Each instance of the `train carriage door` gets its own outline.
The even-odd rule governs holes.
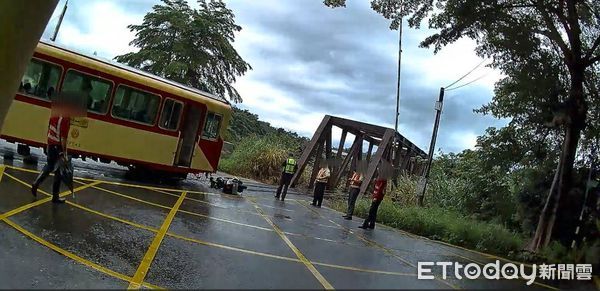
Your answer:
[[[186,112],[183,125],[181,131],[176,162],[175,165],[189,167],[191,163],[196,143],[197,143],[199,127],[201,123],[202,111],[200,107],[196,105],[190,104]]]

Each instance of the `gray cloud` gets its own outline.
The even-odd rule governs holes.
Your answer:
[[[283,1],[272,11],[273,1],[259,1],[249,4],[245,1],[232,1],[228,4],[236,13],[238,23],[245,27],[268,35],[276,40],[278,44],[261,47],[260,43],[241,51],[255,68],[254,81],[268,84],[299,102],[302,107],[297,109],[299,113],[321,112],[325,114],[353,116],[372,123],[391,126],[394,120],[397,60],[397,32],[389,31],[388,24],[383,18],[371,11],[367,1],[354,2],[345,9],[329,9],[317,1]],[[481,86],[472,86],[448,95],[456,97],[447,98],[437,147],[449,151],[458,151],[464,149],[464,144],[457,144],[457,135],[465,134],[466,140],[474,134],[480,134],[489,126],[504,123],[493,118],[476,115],[471,111],[490,100],[490,90]],[[410,129],[405,134],[424,149],[428,147],[435,113],[433,109],[441,84],[428,84],[422,77],[423,72],[404,65],[402,79],[400,122],[402,128]],[[418,44],[429,31],[405,30],[403,58],[410,64],[410,58],[427,56],[432,52],[418,48]],[[304,64],[310,69],[303,75],[293,75],[290,67],[297,63]],[[322,89],[320,83],[321,79],[347,85],[342,88]],[[243,98],[252,98],[251,91]],[[268,70],[262,69],[265,65],[270,66]],[[316,81],[305,83],[306,79]]]
[[[322,1],[290,0],[263,0],[259,1],[231,0],[226,2],[236,15],[236,22],[243,27],[234,44],[242,56],[253,66],[254,70],[239,80],[251,85],[239,91],[246,101],[258,100],[262,97],[274,101],[272,106],[279,106],[275,97],[253,87],[268,88],[299,105],[292,110],[297,116],[293,118],[286,113],[240,104],[276,126],[283,126],[309,136],[319,121],[299,122],[295,127],[285,122],[292,119],[297,121],[308,115],[320,114],[341,115],[384,126],[393,126],[396,97],[397,49],[398,33],[388,29],[389,23],[369,8],[369,1],[350,1],[345,9],[333,9],[323,6]],[[403,40],[403,58],[400,121],[401,132],[424,150],[428,147],[435,113],[433,108],[440,87],[454,80],[434,81],[442,70],[454,69],[437,63],[432,67],[425,67],[422,61],[432,57],[432,51],[418,47],[419,42],[432,31],[407,29],[406,25]],[[437,148],[441,148],[445,151],[459,151],[468,146],[474,135],[482,134],[488,126],[501,125],[505,122],[474,114],[472,110],[489,101],[492,93],[489,87],[476,84],[447,94]],[[69,2],[69,9],[63,25],[74,27],[82,34],[91,34],[99,28],[93,26],[91,19],[98,16],[88,8],[97,0],[76,1]],[[132,15],[143,15],[161,1],[143,0],[119,1],[108,1]],[[473,65],[466,63],[467,68],[455,68],[457,77]],[[105,39],[108,43],[124,42],[129,43],[130,39]],[[59,8],[49,26],[53,28]],[[45,35],[47,38],[53,29],[47,29]],[[465,51],[466,56],[473,54],[469,51]],[[190,1],[193,7],[197,6],[194,1]]]

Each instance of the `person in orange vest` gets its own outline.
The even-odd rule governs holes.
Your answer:
[[[330,176],[330,170],[326,161],[320,169],[317,175],[316,180],[314,191],[314,195],[313,202],[310,204],[312,205],[320,208],[323,200],[324,194],[325,189],[329,178]]]
[[[363,223],[359,228],[366,229],[374,229],[375,225],[378,208],[381,203],[383,199],[385,194],[385,190],[387,186],[387,180],[379,175],[375,182],[374,189],[372,195],[372,202],[370,207],[368,216]]]
[[[293,157],[293,153],[288,153],[288,159],[282,163],[283,170],[281,176],[275,197],[277,200],[281,195],[281,201],[284,201],[289,186],[292,178],[295,172],[297,171],[298,167],[296,160]]]
[[[69,112],[69,106],[65,102],[58,100],[54,100],[52,106],[52,111],[48,126],[47,137],[47,147],[46,151],[47,157],[47,162],[42,171],[33,184],[31,190],[33,196],[37,196],[37,190],[39,186],[48,176],[52,172],[54,172],[54,179],[52,189],[52,203],[64,203],[65,199],[60,197],[59,194],[60,186],[62,177],[58,168],[59,159],[66,159],[67,139],[71,120]]]
[[[347,220],[351,220],[352,218],[355,206],[356,200],[358,196],[364,177],[361,172],[355,171],[354,171],[350,179],[349,178],[350,184],[349,197],[348,202],[347,213],[342,217]]]

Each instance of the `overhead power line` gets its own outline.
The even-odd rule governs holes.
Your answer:
[[[463,87],[467,86],[489,75],[489,73],[485,73],[487,74],[482,75],[479,77],[467,83],[450,89],[446,89],[446,91],[450,91],[462,88]]]
[[[454,82],[449,85],[448,85],[443,88],[449,88],[462,80],[469,75],[483,64],[486,60],[484,59],[476,66],[464,75]]]

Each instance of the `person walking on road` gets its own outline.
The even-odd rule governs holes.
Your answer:
[[[325,189],[329,178],[330,176],[330,170],[326,162],[321,168],[318,173],[316,179],[316,181],[314,191],[314,196],[313,201],[310,205],[316,206],[320,208],[323,200],[324,194]]]
[[[350,179],[349,178],[350,183],[350,187],[349,194],[347,211],[346,215],[342,217],[347,220],[351,220],[352,218],[355,206],[356,200],[359,194],[360,188],[362,184],[364,177],[359,171],[354,171]]]
[[[54,179],[52,189],[52,203],[64,203],[66,199],[59,197],[60,186],[62,179],[59,167],[60,160],[63,159],[66,161],[67,140],[71,119],[69,116],[67,106],[63,101],[53,101],[52,111],[48,126],[47,137],[47,162],[42,171],[33,184],[31,189],[33,197],[37,197],[37,190],[40,185],[48,176],[52,172],[54,172]]]
[[[298,168],[296,160],[293,158],[293,154],[289,152],[288,158],[282,164],[283,169],[280,180],[279,185],[276,192],[275,198],[278,199],[281,195],[281,201],[284,201],[289,186],[292,178]]]
[[[375,182],[374,189],[372,195],[372,202],[369,211],[368,216],[363,223],[359,228],[366,229],[374,229],[375,225],[378,208],[381,203],[383,199],[385,194],[385,190],[387,186],[387,180],[379,175]]]

